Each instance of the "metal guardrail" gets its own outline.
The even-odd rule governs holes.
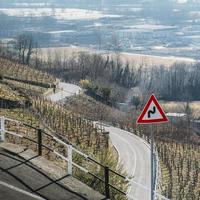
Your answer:
[[[116,187],[111,184],[110,183],[110,174],[114,174],[119,177],[130,183],[132,183],[142,188],[147,191],[150,191],[150,188],[146,187],[143,185],[116,172],[108,167],[103,165],[94,159],[80,151],[74,146],[72,144],[68,144],[64,142],[60,139],[46,132],[39,128],[37,128],[29,124],[12,119],[4,117],[5,116],[0,116],[0,141],[5,141],[5,134],[10,134],[10,135],[28,140],[37,145],[38,156],[42,156],[43,152],[43,148],[46,148],[60,158],[68,163],[67,173],[68,175],[72,175],[72,171],[73,167],[75,167],[101,181],[104,185],[104,191],[106,199],[110,199],[110,190],[111,188],[130,199],[135,199],[130,196],[123,191]],[[32,129],[36,131],[37,133],[37,141],[17,133],[6,130],[5,125],[6,120],[7,121],[16,123]],[[104,169],[104,178],[98,176],[94,174],[87,169],[81,166],[74,162],[73,161],[73,152],[75,152],[81,156],[85,158],[84,159],[93,163]],[[67,149],[67,157],[66,157],[50,147],[46,146],[43,142],[43,136],[45,135],[49,137],[53,139],[52,140],[66,147]],[[155,195],[155,199],[169,200],[169,199],[159,194],[155,191],[154,190]]]
[[[8,118],[2,117],[0,117],[0,141],[5,141],[5,134],[10,134],[10,135],[28,140],[36,144],[38,148],[37,149],[38,156],[42,156],[43,151],[43,147],[47,149],[63,160],[65,160],[68,164],[67,174],[72,176],[72,171],[73,167],[75,167],[86,173],[87,173],[104,183],[106,199],[110,199],[110,188],[112,188],[120,193],[124,195],[126,195],[127,194],[109,183],[109,176],[110,172],[114,172],[117,176],[119,174],[115,172],[114,171],[109,169],[109,167],[103,165],[97,161],[78,150],[73,146],[71,144],[67,144],[58,138],[52,135],[47,133],[42,130],[31,125]],[[103,168],[104,168],[104,178],[99,177],[83,167],[74,162],[73,161],[73,152],[75,152],[80,155],[84,157],[87,160]],[[7,121],[8,121],[23,125],[26,127],[33,129],[37,131],[37,141],[17,133],[16,133],[6,130],[5,125],[6,120]],[[43,136],[45,135],[49,137],[50,137],[56,142],[66,147],[67,149],[67,157],[66,157],[50,147],[47,146],[43,144]],[[124,176],[119,175],[122,177]]]

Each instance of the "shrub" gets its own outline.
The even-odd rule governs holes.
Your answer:
[[[141,102],[139,97],[137,96],[133,96],[131,100],[131,102],[135,107],[137,109]]]
[[[111,89],[106,87],[104,87],[100,89],[102,96],[105,100],[109,100],[111,93]]]
[[[88,85],[91,85],[91,82],[87,79],[83,79],[79,81],[79,82],[81,86],[82,87],[86,89],[90,86]]]

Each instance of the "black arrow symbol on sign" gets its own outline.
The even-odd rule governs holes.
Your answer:
[[[157,107],[153,106],[153,110],[149,110],[148,113],[148,118],[151,118],[151,114],[155,114],[156,110],[156,108]]]

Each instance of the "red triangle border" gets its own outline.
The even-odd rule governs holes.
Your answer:
[[[144,108],[142,112],[138,118],[137,120],[137,124],[145,124],[160,123],[165,123],[169,121],[162,108],[158,102],[158,101],[153,93],[150,98]],[[160,113],[162,117],[163,118],[158,119],[154,119],[146,120],[143,119],[149,107],[152,102],[154,102],[155,105]]]

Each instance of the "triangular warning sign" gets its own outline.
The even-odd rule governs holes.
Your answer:
[[[137,124],[144,124],[161,123],[168,122],[168,119],[165,114],[163,110],[159,104],[155,96],[153,94],[148,101],[141,114],[137,120]]]

